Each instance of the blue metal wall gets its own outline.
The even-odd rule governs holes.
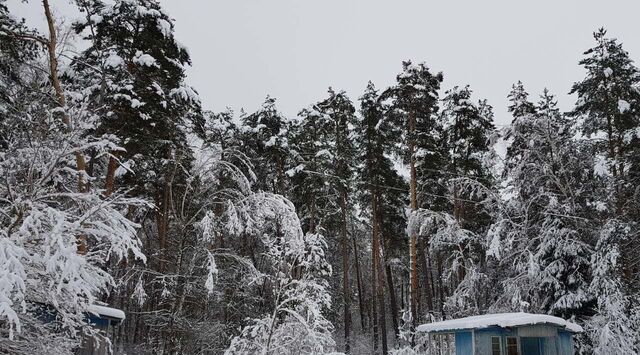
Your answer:
[[[468,355],[473,354],[473,339],[471,331],[460,331],[455,333],[455,343],[456,355]]]
[[[522,352],[523,355],[547,355],[543,353],[544,346],[544,342],[545,338],[537,337],[521,337],[520,340]]]
[[[558,336],[542,338],[536,337],[520,337],[521,355],[573,355],[574,351],[572,338],[573,334],[564,330],[558,329]],[[506,354],[506,337],[511,336],[517,336],[517,329],[508,329],[497,327],[492,327],[488,328],[475,330],[475,336],[474,345],[476,350],[475,355],[482,355],[491,354],[491,337],[500,336],[503,354]],[[472,338],[469,331],[461,331],[456,334],[456,349],[458,349],[458,334],[465,333],[469,335],[462,335],[461,340],[468,338]],[[457,355],[463,354],[468,355],[473,354],[472,349],[465,345],[463,352],[456,351]]]
[[[574,349],[572,335],[571,333],[562,330],[558,330],[558,340],[557,344],[558,346],[558,355],[574,355]]]

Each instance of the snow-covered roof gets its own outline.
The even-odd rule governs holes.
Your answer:
[[[467,329],[477,329],[486,328],[494,326],[503,327],[513,327],[540,324],[549,324],[564,328],[569,331],[577,333],[584,331],[581,326],[558,317],[541,314],[532,314],[521,312],[515,313],[507,313],[489,314],[448,320],[420,325],[417,330],[421,332],[428,332],[445,331]]]
[[[88,306],[87,311],[94,314],[101,316],[117,319],[124,320],[125,318],[125,314],[122,310],[93,304]]]

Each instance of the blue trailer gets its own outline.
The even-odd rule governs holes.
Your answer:
[[[574,355],[573,335],[582,332],[582,328],[576,324],[554,316],[519,312],[482,315],[424,324],[418,327],[417,331],[426,336],[424,347],[429,354],[446,355]]]

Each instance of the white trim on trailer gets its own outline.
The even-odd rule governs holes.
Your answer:
[[[476,351],[476,346],[475,333],[475,329],[472,329],[472,347],[472,355],[475,355]]]

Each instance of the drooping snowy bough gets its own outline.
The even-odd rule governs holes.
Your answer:
[[[87,307],[114,285],[114,279],[102,268],[107,262],[132,256],[144,260],[136,233],[137,225],[124,215],[130,207],[142,207],[146,202],[116,193],[105,199],[98,189],[87,192],[69,191],[68,186],[74,186],[78,173],[71,167],[74,154],[79,148],[71,142],[78,137],[49,131],[41,133],[38,141],[33,141],[34,135],[17,136],[0,155],[0,320],[8,324],[8,341],[19,341],[46,333],[48,328],[61,327],[72,334],[85,326],[84,317]],[[99,141],[86,144],[103,151],[112,148],[109,142]],[[90,247],[86,254],[78,253],[78,239],[80,235]],[[50,324],[37,320],[45,311],[56,321]],[[23,124],[36,123],[25,117]],[[23,332],[25,326],[30,328],[28,332]],[[41,328],[35,332],[31,327]]]
[[[326,277],[331,276],[331,268],[326,261],[324,253],[326,246],[323,236],[318,234],[303,234],[294,208],[290,201],[279,195],[264,193],[255,193],[236,203],[235,209],[227,211],[237,215],[243,232],[252,235],[257,235],[264,248],[263,254],[269,265],[256,281],[270,285],[274,301],[271,313],[267,314],[260,318],[247,319],[247,324],[238,336],[233,339],[226,353],[231,354],[257,353],[262,354],[324,353],[332,352],[335,345],[331,334],[333,327],[323,314],[324,309],[328,308],[331,303]]]

